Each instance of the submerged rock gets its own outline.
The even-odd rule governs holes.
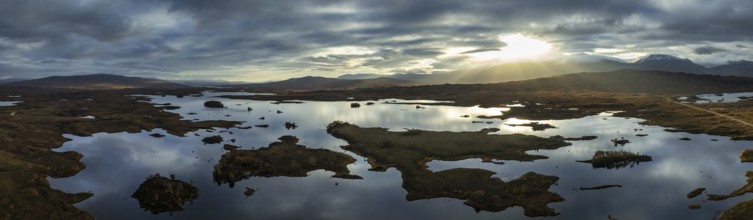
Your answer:
[[[154,174],[146,179],[133,194],[132,197],[138,200],[140,207],[155,214],[166,212],[175,212],[184,210],[183,206],[186,202],[190,202],[198,198],[199,194],[199,189],[191,184],[175,179],[173,175],[170,179],[163,177],[158,174]]]

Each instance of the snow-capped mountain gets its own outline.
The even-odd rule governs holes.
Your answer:
[[[652,54],[635,61],[631,66],[631,68],[646,70],[656,70],[674,72],[699,73],[705,74],[710,72],[706,67],[699,65],[695,63],[689,59],[685,58],[680,58],[675,56],[664,54]]]

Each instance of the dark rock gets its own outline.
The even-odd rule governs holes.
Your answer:
[[[215,144],[220,143],[224,140],[223,139],[221,136],[217,135],[214,136],[206,137],[202,139],[202,143],[203,142],[206,144]]]
[[[692,199],[690,198],[694,198],[703,193],[706,189],[704,188],[698,188],[692,191],[687,194],[687,198]]]
[[[199,189],[191,184],[178,180],[161,177],[158,173],[147,178],[132,195],[132,197],[138,200],[140,207],[155,214],[166,212],[175,212],[184,210],[183,206],[186,202],[190,202],[198,198],[199,194]]]
[[[255,189],[248,187],[247,186],[245,192],[244,190],[244,195],[248,197],[254,194],[256,191]]]
[[[225,144],[223,147],[224,151],[225,150],[231,151],[239,149],[240,147],[233,145],[229,144]]]
[[[289,129],[294,129],[298,127],[295,123],[288,122],[284,122],[286,123],[284,124],[286,129],[291,130]]]
[[[152,134],[149,135],[156,138],[160,138],[165,137],[165,135],[157,133],[154,133]]]
[[[219,101],[206,101],[204,104],[205,107],[214,108],[224,108],[224,105]]]

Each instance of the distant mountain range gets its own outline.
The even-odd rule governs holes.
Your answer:
[[[193,87],[188,85],[157,79],[124,76],[108,74],[95,74],[91,75],[57,76],[29,80],[25,80],[5,83],[0,82],[0,86],[69,89],[123,89],[146,88],[158,88],[165,89],[186,88]],[[309,77],[293,78],[281,81],[264,83],[237,83],[214,81],[193,81],[187,82],[199,86],[219,86],[229,88],[235,88],[251,90],[273,91],[274,90],[310,90],[333,89],[367,88],[404,86],[417,85],[418,83],[411,81],[389,78],[360,79],[350,80],[320,77]]]
[[[0,80],[0,85],[7,86],[56,88],[75,89],[119,89],[142,88],[185,88],[193,86],[218,86],[260,91],[283,90],[318,90],[410,86],[432,84],[471,84],[507,82],[543,78],[573,73],[598,72],[608,72],[620,70],[643,70],[690,73],[698,74],[729,75],[753,77],[753,61],[731,61],[722,65],[711,67],[706,67],[697,64],[688,59],[662,54],[653,54],[630,63],[605,58],[563,62],[559,61],[521,62],[442,73],[428,74],[395,74],[389,75],[364,73],[343,75],[337,78],[312,77],[293,78],[281,81],[262,83],[239,83],[220,81],[178,81],[179,83],[164,80],[105,74],[82,75],[72,76],[56,76],[37,79],[11,82]]]
[[[231,85],[230,87],[247,89],[252,90],[303,90],[326,89],[340,89],[363,88],[386,87],[404,86],[417,85],[418,83],[411,81],[384,77],[367,79],[341,79],[307,76],[309,77],[293,78],[276,82]]]
[[[688,59],[664,54],[652,54],[631,63],[608,59],[603,59],[588,61],[536,61],[509,63],[488,67],[460,70],[447,73],[423,74],[395,74],[391,75],[369,74],[347,74],[337,78],[344,79],[366,79],[378,77],[386,77],[428,84],[456,83],[461,84],[491,83],[523,80],[554,76],[571,73],[588,72],[606,72],[627,69],[693,73],[698,74],[731,75],[753,77],[753,61],[731,61],[725,64],[709,68],[695,63]]]
[[[3,86],[28,87],[54,88],[59,89],[122,89],[145,88],[165,88],[169,89],[174,88],[186,88],[191,86],[171,82],[163,80],[135,77],[130,77],[118,75],[106,74],[94,74],[90,75],[60,76],[49,77],[37,79],[27,80],[8,83],[3,84]]]
[[[691,74],[687,73],[645,70],[618,70],[607,72],[595,72],[567,74],[544,78],[495,84],[489,85],[503,85],[518,91],[556,91],[583,90],[613,92],[644,93],[715,93],[719,91],[735,91],[740,92],[749,91],[753,86],[753,77],[725,76],[702,74]]]

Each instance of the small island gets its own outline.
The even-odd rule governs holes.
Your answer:
[[[623,151],[596,151],[592,159],[579,161],[576,162],[591,163],[594,169],[599,168],[613,169],[617,169],[635,165],[639,164],[640,162],[644,162],[651,161],[652,157],[645,155],[640,155],[635,153]]]
[[[233,150],[224,154],[217,165],[215,165],[213,174],[215,182],[218,184],[228,183],[232,188],[236,182],[253,176],[268,177],[286,176],[293,177],[306,177],[308,172],[321,169],[329,171],[335,172],[334,178],[353,179],[361,179],[360,176],[352,175],[348,169],[347,165],[355,162],[355,159],[346,154],[323,149],[310,149],[298,144],[298,138],[291,136],[284,136],[279,138],[280,141],[272,143],[268,147],[255,150]]]
[[[753,162],[753,149],[745,149],[745,150],[741,152],[739,156],[741,160],[741,162],[746,163]]]
[[[184,210],[184,205],[186,202],[190,202],[198,198],[199,194],[199,189],[193,185],[176,179],[172,174],[170,178],[163,177],[158,174],[155,174],[148,177],[133,194],[132,197],[138,200],[140,207],[155,214],[166,212],[175,212]]]
[[[558,181],[560,177],[543,175],[531,172],[527,173],[516,179],[507,182],[493,176],[495,172],[482,169],[458,168],[435,172],[428,169],[426,163],[432,160],[456,161],[471,158],[480,158],[484,161],[505,160],[530,161],[547,157],[527,154],[526,151],[541,149],[554,149],[570,145],[561,137],[543,138],[535,136],[519,134],[499,135],[488,135],[494,129],[486,129],[480,132],[445,132],[425,131],[412,129],[404,132],[391,132],[383,128],[363,128],[344,122],[336,121],[327,126],[327,132],[336,137],[347,141],[350,144],[342,148],[368,158],[373,171],[384,171],[392,166],[402,173],[403,185],[407,192],[406,199],[410,201],[414,200],[446,197],[464,200],[466,204],[477,210],[498,212],[513,206],[523,207],[525,216],[555,216],[559,213],[547,206],[547,203],[565,201],[561,196],[547,190]]]
[[[204,104],[205,107],[212,108],[224,108],[225,106],[219,101],[206,101]]]
[[[549,124],[536,122],[529,122],[531,123],[517,124],[507,124],[505,125],[516,127],[518,126],[531,127],[533,131],[543,131],[547,129],[554,129],[558,128]]]

